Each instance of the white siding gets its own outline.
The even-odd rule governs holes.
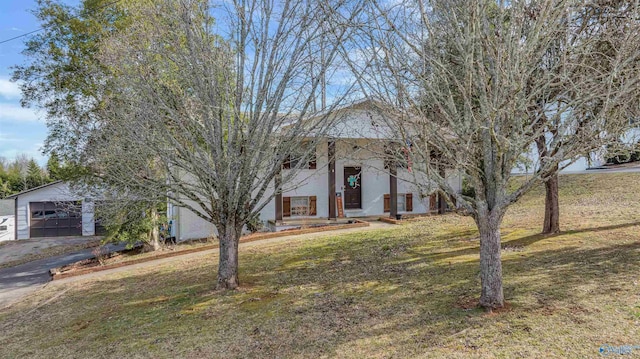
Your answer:
[[[176,230],[176,236],[179,241],[193,239],[209,238],[217,235],[217,231],[214,225],[195,214],[192,210],[185,208],[179,208],[176,215],[177,219],[175,222],[179,224]]]
[[[94,201],[88,201],[82,200],[82,236],[91,236],[95,235],[95,227],[94,206]]]
[[[312,217],[320,218],[329,216],[328,209],[328,157],[327,153],[328,143],[323,143],[318,145],[316,152],[316,169],[303,169],[298,172],[289,183],[283,185],[283,197],[306,196],[316,196],[317,215]],[[271,220],[275,219],[275,200],[272,200],[261,212],[261,219],[266,220]],[[286,176],[287,170],[283,170],[283,176]]]
[[[5,230],[0,230],[0,242],[4,241],[13,240],[15,239],[15,216],[11,215],[5,216],[0,216],[0,226],[5,226],[8,228]]]

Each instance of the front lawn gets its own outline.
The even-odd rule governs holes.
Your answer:
[[[640,174],[561,175],[562,234],[548,237],[538,235],[543,208],[543,189],[538,188],[509,211],[502,229],[506,308],[490,315],[474,307],[479,296],[478,235],[471,219],[454,215],[431,217],[383,230],[257,246],[241,248],[241,289],[230,293],[213,293],[217,258],[206,256],[182,258],[155,267],[52,285],[0,313],[0,357],[95,358],[331,358],[480,357],[484,358],[597,357],[600,346],[640,345]]]

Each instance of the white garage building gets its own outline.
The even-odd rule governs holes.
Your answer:
[[[25,239],[43,237],[88,236],[96,235],[96,225],[94,217],[94,204],[92,200],[80,197],[72,192],[66,182],[58,181],[25,191],[5,198],[15,200],[15,239]]]

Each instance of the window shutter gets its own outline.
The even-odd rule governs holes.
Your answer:
[[[412,203],[412,193],[407,193],[405,196],[405,208],[407,212],[411,212],[413,210]]]
[[[437,195],[436,193],[432,193],[430,196],[430,201],[429,199],[430,205],[430,210],[433,211],[437,210]]]
[[[310,196],[309,199],[309,215],[312,216],[317,215],[316,202],[316,196]]]
[[[384,212],[390,212],[390,194],[384,194]]]
[[[290,217],[291,215],[291,198],[289,197],[283,197],[283,217]]]

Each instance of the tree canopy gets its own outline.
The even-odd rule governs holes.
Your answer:
[[[368,62],[350,60],[364,92],[386,104],[384,108],[400,142],[411,143],[411,159],[417,183],[428,192],[434,180],[442,191],[476,221],[480,234],[480,253],[482,288],[480,304],[488,308],[501,307],[503,303],[499,226],[508,207],[535,185],[543,181],[576,158],[615,140],[628,124],[628,115],[637,104],[639,91],[640,57],[635,39],[640,35],[639,9],[636,3],[618,7],[612,2],[594,4],[568,0],[562,1],[549,0],[500,2],[477,0],[466,2],[443,0],[426,1],[409,0],[397,2],[373,1],[368,12],[370,23],[355,39],[369,58]],[[537,141],[541,141],[546,148],[543,161],[539,161],[535,174],[515,188],[510,186],[511,172],[521,160],[523,154],[534,149]],[[473,190],[473,197],[456,191],[441,174],[442,167],[458,170]],[[608,14],[594,20],[593,10]],[[422,181],[424,173],[432,181]]]

